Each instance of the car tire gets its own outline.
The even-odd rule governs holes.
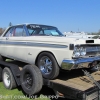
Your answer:
[[[2,80],[2,70],[3,70],[1,66],[0,68],[0,83]]]
[[[2,75],[3,83],[5,87],[6,88],[11,90],[12,89],[13,89],[17,87],[15,80],[11,71],[9,68],[5,67],[3,70]]]
[[[37,93],[41,90],[43,83],[42,75],[39,69],[34,65],[25,65],[21,72],[20,78],[21,86],[24,92],[29,95],[32,95]]]
[[[39,68],[44,78],[48,79],[52,79],[56,78],[59,74],[59,67],[56,60],[52,54],[47,52],[44,52],[40,54],[37,60],[37,65]]]

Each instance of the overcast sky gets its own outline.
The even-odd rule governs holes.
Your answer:
[[[25,23],[32,23],[43,24],[52,25],[58,27],[61,32],[66,32],[71,31],[78,32],[76,31],[93,32],[98,32],[100,29],[100,0],[1,0],[0,5],[0,27],[7,27],[9,24],[9,22],[12,22],[13,25]]]

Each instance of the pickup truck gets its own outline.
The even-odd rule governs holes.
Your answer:
[[[24,62],[30,64],[34,64],[39,68],[41,72],[43,77],[47,79],[52,79],[56,78],[59,74],[59,72],[61,69],[68,70],[76,69],[84,67],[89,68],[96,66],[98,67],[100,62],[100,40],[98,39],[83,39],[69,38],[64,36],[56,27],[47,25],[31,24],[22,24],[13,26],[7,28],[0,38],[0,54],[2,58],[2,59],[9,58]]]

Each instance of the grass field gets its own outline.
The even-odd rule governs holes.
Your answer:
[[[33,96],[34,98],[35,96],[35,99],[31,99],[24,95],[22,91],[18,89],[9,90],[5,88],[2,82],[0,82],[0,100],[50,100],[50,99],[43,95],[40,95],[38,98],[37,95]]]

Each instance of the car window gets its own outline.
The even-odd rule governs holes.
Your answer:
[[[32,29],[28,29],[29,35],[33,34],[33,33],[36,31]]]
[[[44,33],[40,30],[43,30],[40,28],[36,28],[32,29],[28,28],[28,31],[30,36],[33,35],[40,35]]]
[[[9,29],[8,30],[5,34],[4,37],[11,37],[12,35],[12,33],[14,29],[14,27],[12,27]]]
[[[27,27],[29,34],[29,36],[35,36],[33,35],[42,36],[65,36],[55,27],[43,25],[28,25]]]
[[[18,26],[17,28],[16,26],[13,32],[13,36],[26,36],[26,33],[24,28],[22,27],[24,26]]]
[[[59,34],[56,30],[50,29],[51,30],[47,29],[49,30],[44,30],[44,34],[47,35],[51,35],[58,36]]]
[[[42,29],[39,33],[40,35],[44,35],[44,33]]]

